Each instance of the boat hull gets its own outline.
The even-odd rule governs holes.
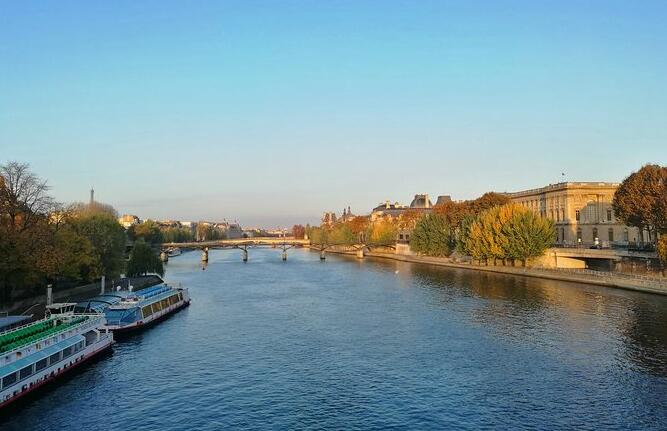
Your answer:
[[[131,334],[145,329],[163,320],[184,308],[190,305],[190,299],[184,300],[170,307],[152,315],[147,319],[140,320],[131,324],[122,326],[110,325],[104,327],[113,332],[115,336],[131,335]]]
[[[92,360],[102,356],[104,353],[110,353],[113,342],[112,337],[99,342],[88,351],[83,352],[81,356],[73,357],[68,363],[49,373],[42,378],[33,382],[26,382],[21,389],[17,389],[18,393],[7,400],[0,402],[0,411],[4,411],[6,407],[24,399],[29,395],[36,395],[39,390],[71,374],[73,370],[81,369],[84,364],[89,364]]]

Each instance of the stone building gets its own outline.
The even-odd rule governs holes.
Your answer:
[[[597,244],[603,247],[619,246],[623,247],[635,245],[641,241],[639,229],[626,226],[616,218],[612,206],[613,195],[620,184],[616,183],[593,182],[564,182],[540,188],[506,194],[512,201],[554,221],[556,229],[556,244],[563,246],[589,246]]]
[[[335,212],[325,212],[322,217],[321,222],[322,225],[326,226],[330,226],[336,223],[337,221],[337,216]]]
[[[135,215],[125,214],[118,218],[118,222],[126,229],[134,225],[137,225],[141,223],[141,221],[138,216]],[[92,189],[91,191],[91,196],[92,194]]]

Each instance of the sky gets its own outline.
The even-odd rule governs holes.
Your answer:
[[[472,199],[487,191],[515,191],[561,181],[619,181],[646,163],[667,164],[667,1],[390,1],[252,1],[0,1],[0,163],[15,160],[29,163],[36,174],[49,180],[52,194],[61,202],[86,201],[92,185],[97,200],[142,218],[239,221],[246,226],[278,227],[318,221],[323,211],[351,207],[354,213],[366,213],[385,199],[408,204],[415,193],[447,194],[456,199]]]

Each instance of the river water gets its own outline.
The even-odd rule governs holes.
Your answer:
[[[0,430],[217,430],[225,428],[268,429],[667,429],[667,297],[574,284],[368,259],[363,261],[332,255],[322,264],[317,253],[291,249],[287,263],[280,260],[280,250],[252,249],[249,263],[242,264],[239,251],[211,251],[209,265],[202,271],[198,252],[186,253],[169,261],[166,278],[189,286],[193,305],[145,332],[116,344],[114,352],[19,407],[4,412]]]

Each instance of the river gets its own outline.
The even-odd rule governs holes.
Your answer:
[[[242,263],[239,251],[211,251],[209,264],[202,270],[198,252],[186,253],[169,261],[165,278],[189,286],[193,305],[138,335],[117,343],[113,353],[86,367],[74,377],[53,386],[21,407],[5,410],[1,430],[120,430],[323,429],[667,429],[667,297],[568,283],[369,259],[362,261],[331,255],[322,263],[317,253],[290,249],[288,262],[281,262],[279,250],[250,249],[250,262]]]

